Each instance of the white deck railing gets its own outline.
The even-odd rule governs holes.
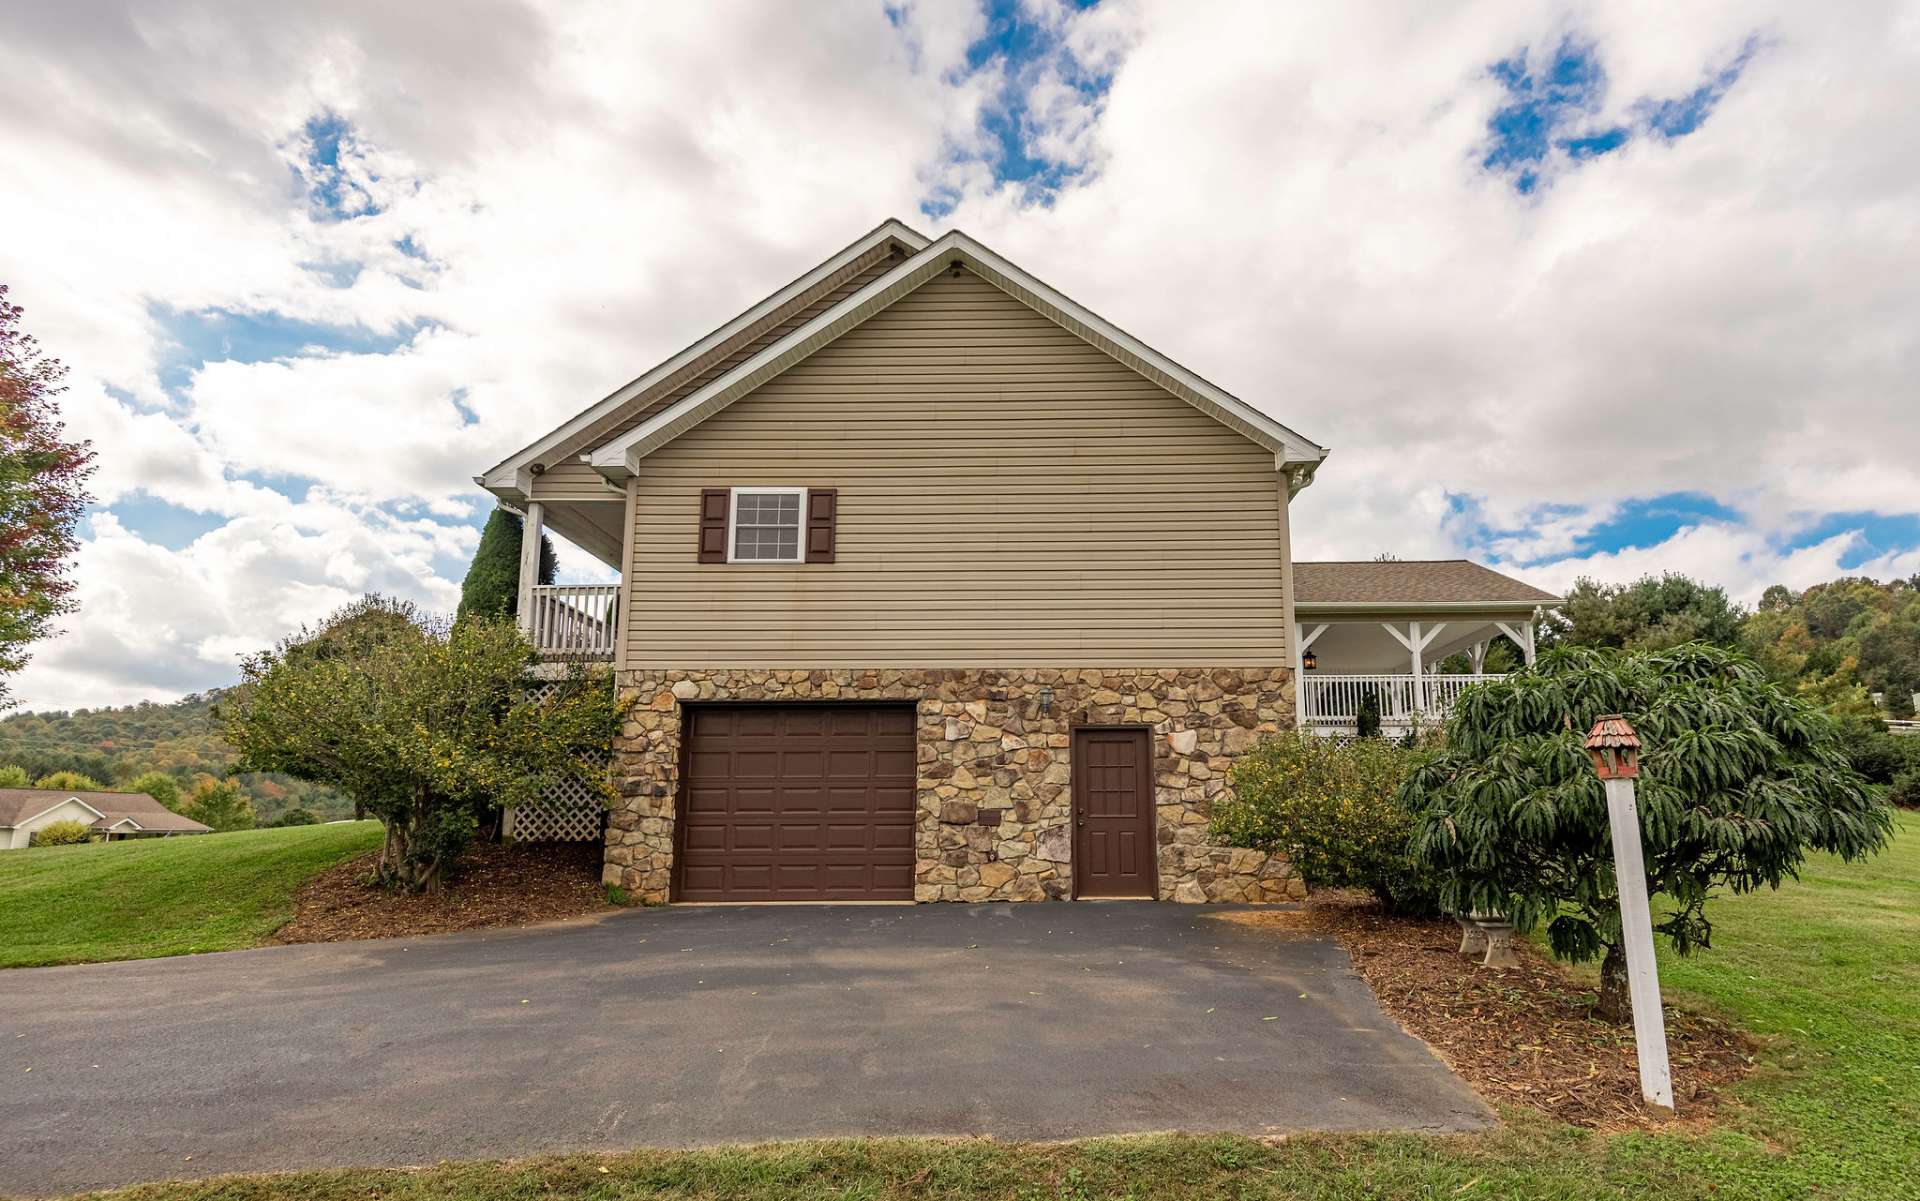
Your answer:
[[[1470,685],[1501,678],[1500,674],[1421,675],[1397,674],[1328,674],[1308,672],[1300,674],[1303,723],[1309,728],[1342,728],[1355,726],[1364,697],[1371,693],[1377,698],[1382,724],[1402,727],[1414,724],[1416,714],[1422,724],[1437,725],[1463,690]]]
[[[603,585],[541,585],[533,587],[528,612],[522,615],[522,626],[536,649],[544,655],[557,658],[610,659],[614,653],[619,584]]]

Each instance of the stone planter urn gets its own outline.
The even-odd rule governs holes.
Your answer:
[[[1518,961],[1512,949],[1513,925],[1501,914],[1474,910],[1464,917],[1455,914],[1455,920],[1463,932],[1459,952],[1463,954],[1483,954],[1482,966],[1501,968],[1516,967]]]

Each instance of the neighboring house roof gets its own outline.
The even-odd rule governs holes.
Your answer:
[[[129,821],[139,830],[184,833],[208,833],[212,828],[172,812],[148,794],[40,789],[0,789],[0,828],[16,828],[69,801],[77,802],[97,815],[91,826],[98,829],[107,829]]]
[[[1429,608],[1442,606],[1523,608],[1558,605],[1562,598],[1468,560],[1432,560],[1428,561],[1296,561],[1294,568],[1296,608],[1385,607]]]
[[[1249,439],[1274,452],[1277,466],[1289,471],[1292,491],[1305,487],[1329,451],[1124,332],[956,229],[931,242],[897,221],[888,221],[801,279],[478,478],[480,484],[510,503],[525,497],[531,464],[589,430],[610,428],[614,431],[585,457],[601,473],[616,480],[631,474],[645,457],[950,268],[966,268]],[[781,308],[888,243],[907,253],[848,277],[860,286],[836,289],[832,303],[795,308],[771,338],[761,323]],[[663,384],[671,391],[646,395]],[[687,370],[707,365],[690,377]]]

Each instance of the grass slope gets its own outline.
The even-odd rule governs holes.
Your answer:
[[[380,845],[380,825],[375,822],[352,823],[0,852],[0,968],[155,957],[253,946],[292,917],[295,890],[315,873]]]
[[[500,1164],[452,1164],[411,1171],[350,1170],[145,1186],[113,1195],[141,1201],[380,1198],[384,1201],[629,1198],[870,1199],[1310,1198],[1314,1199],[1477,1198],[1705,1200],[1814,1198],[1884,1201],[1920,1196],[1920,874],[1920,822],[1909,817],[1893,850],[1866,865],[1813,864],[1802,883],[1772,894],[1725,900],[1715,907],[1717,949],[1690,961],[1662,964],[1668,987],[1688,992],[1775,1037],[1764,1071],[1741,1089],[1741,1100],[1716,1131],[1596,1135],[1514,1111],[1505,1129],[1474,1136],[1300,1136],[1272,1145],[1232,1137],[1099,1140],[1064,1145],[1008,1145],[982,1141],[876,1140],[609,1156],[570,1155]]]

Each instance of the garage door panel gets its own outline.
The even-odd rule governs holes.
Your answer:
[[[708,756],[709,760],[730,758],[730,762],[723,765],[710,763],[701,765],[709,770],[737,779],[758,779],[771,780],[783,774],[788,765],[782,763],[778,753],[770,750],[738,749],[729,756]]]
[[[683,888],[704,891],[716,891],[723,890],[725,869],[716,864],[699,865],[688,864],[683,866],[684,880]]]
[[[911,823],[897,825],[877,825],[871,828],[872,847],[877,850],[905,850],[911,854],[914,844],[914,831]]]
[[[696,707],[689,712],[687,763],[681,818],[683,832],[676,900],[771,900],[911,899],[913,888],[915,785],[912,707],[824,705]]]
[[[847,850],[862,851],[874,847],[874,829],[868,825],[848,823],[831,823],[824,828],[823,848],[828,850],[837,851]]]
[[[727,848],[730,826],[706,823],[689,823],[684,830],[685,846],[691,850],[723,850]]]
[[[803,737],[812,737],[820,735],[829,729],[830,711],[820,708],[794,708],[785,711],[781,733],[786,736]]]
[[[871,779],[875,773],[875,756],[864,748],[832,749],[827,756],[826,773],[830,778],[864,780]]]
[[[731,729],[739,737],[764,737],[773,735],[777,730],[778,716],[774,711],[734,710],[721,711],[709,710],[712,725]]]
[[[825,844],[822,827],[816,823],[784,821],[774,829],[772,849],[782,852],[813,852],[822,849]]]

